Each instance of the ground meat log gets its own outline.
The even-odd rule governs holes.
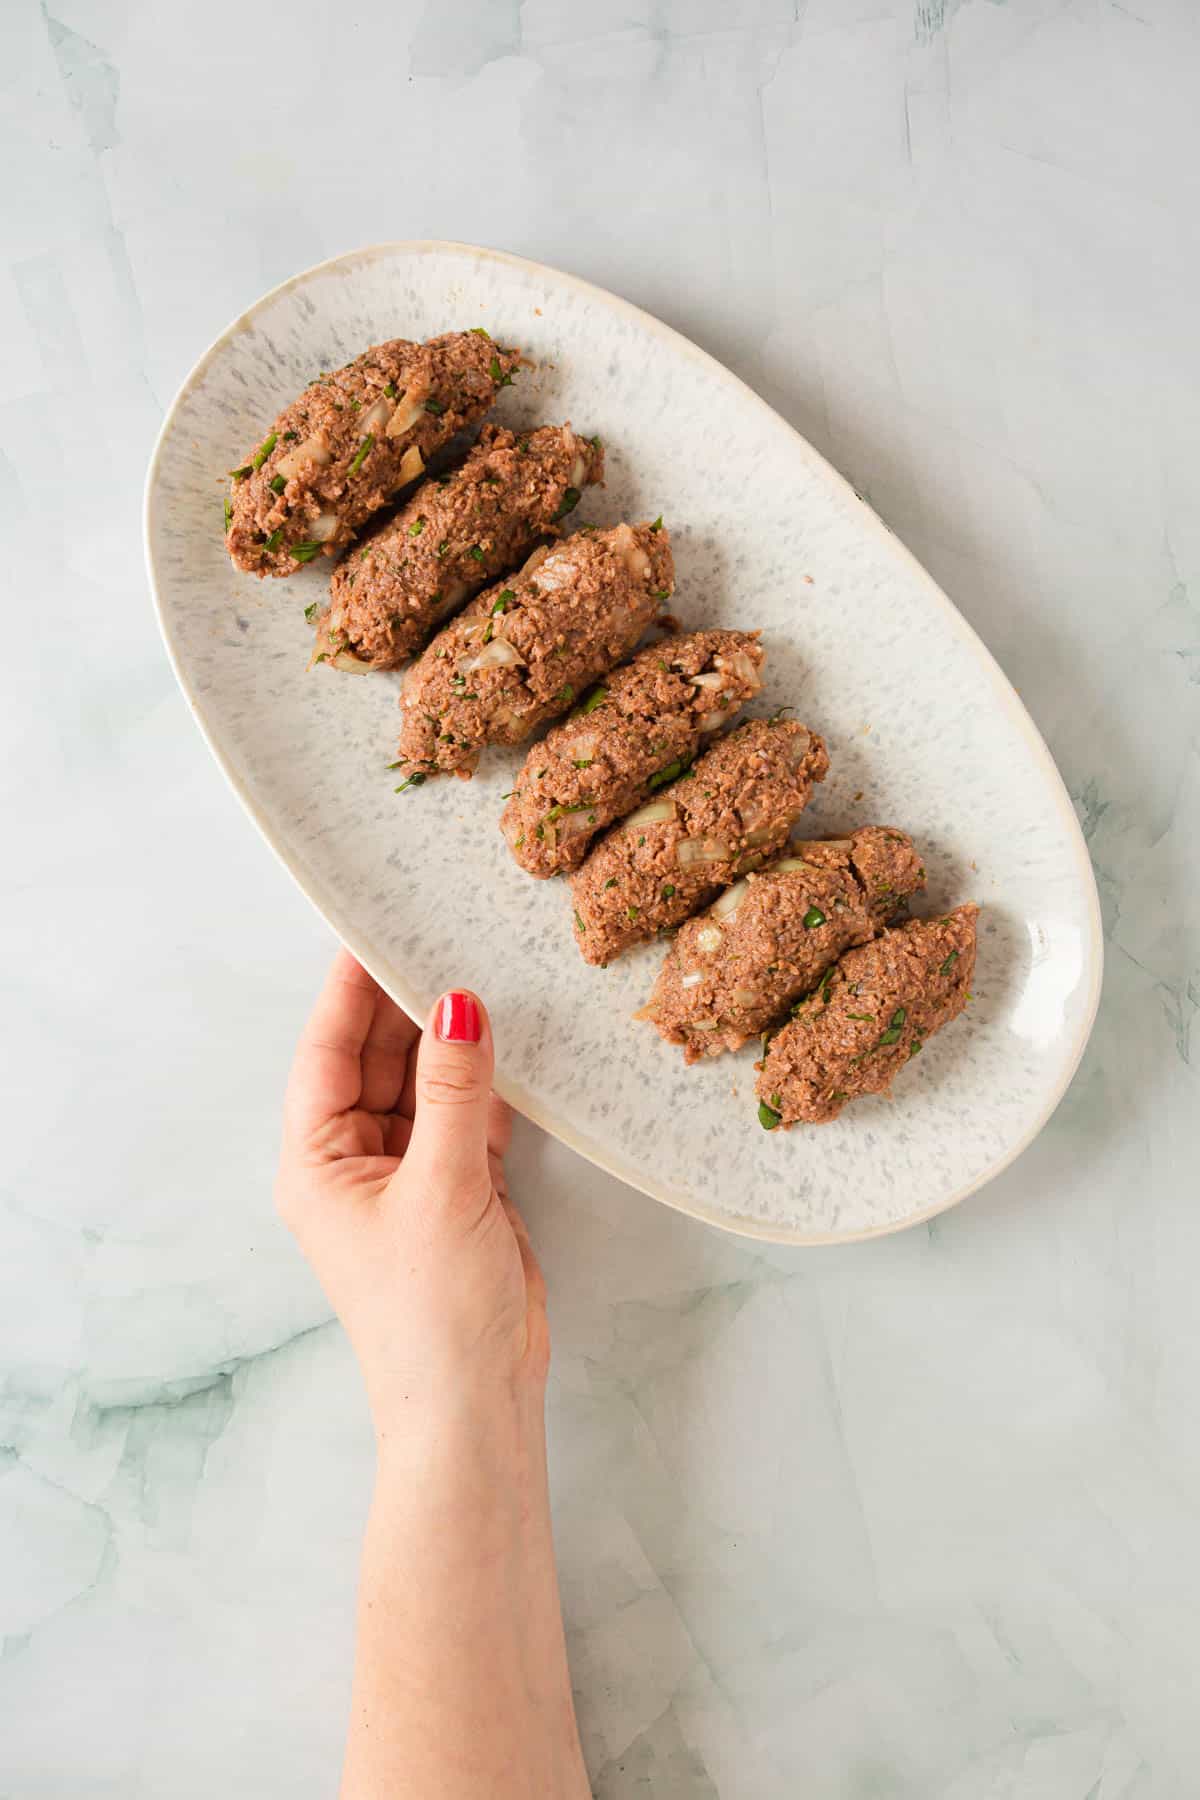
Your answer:
[[[713,630],[668,639],[642,650],[587,695],[580,706],[528,754],[503,814],[500,826],[517,862],[539,879],[579,867],[593,836],[687,769],[708,733],[730,722],[737,709],[759,691],[764,654],[754,633]]]
[[[259,444],[234,471],[225,542],[236,567],[259,576],[288,576],[319,554],[333,554],[351,540],[359,526],[388,503],[396,491],[423,473],[425,462],[460,430],[482,419],[517,368],[521,353],[494,344],[484,332],[449,333],[421,344],[399,339],[375,346],[337,372],[322,375],[282,412]]]
[[[540,538],[558,534],[559,524],[577,506],[583,488],[603,480],[603,452],[598,439],[584,439],[566,425],[542,427],[518,434],[500,427],[485,426],[478,442],[461,466],[446,476],[424,483],[397,514],[375,529],[338,564],[331,579],[331,605],[319,623],[316,653],[334,660],[347,655],[372,668],[396,668],[421,649],[434,630],[476,592],[525,560]]]
[[[422,780],[441,771],[470,776],[485,744],[519,744],[542,724],[568,710],[592,683],[630,653],[674,588],[674,571],[668,535],[660,526],[622,524],[605,531],[583,529],[548,551],[538,550],[520,573],[482,592],[432,642],[405,678],[399,762],[407,780]]]
[[[883,1092],[928,1038],[964,1010],[975,966],[977,906],[967,903],[941,919],[914,920],[846,953],[812,994],[793,1009],[793,1018],[770,1042],[756,1082],[763,1126],[826,1122],[836,1118],[846,1103],[862,1095]]]
[[[782,848],[795,821],[809,801],[814,783],[823,780],[830,762],[823,741],[800,724],[782,719],[749,721],[712,746],[677,783],[605,834],[571,880],[577,946],[588,963],[604,964],[635,943],[675,925],[715,899],[720,890]]]
[[[860,829],[847,839],[796,843],[784,858],[746,877],[720,897],[715,907],[683,924],[672,942],[648,1005],[640,1016],[649,1019],[668,1042],[683,1046],[687,1063],[737,1049],[775,1022],[799,996],[808,992],[843,952],[874,937],[906,897],[924,885],[925,871],[909,837],[893,829],[873,826]]]

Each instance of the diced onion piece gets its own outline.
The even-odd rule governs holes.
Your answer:
[[[310,670],[320,663],[349,672],[358,673],[368,672],[371,666],[369,662],[361,659],[345,647],[335,650],[331,646],[331,637],[337,635],[327,613],[318,623],[308,666]]]
[[[790,873],[813,867],[800,857],[785,857],[771,865],[769,873]]]
[[[709,925],[704,927],[697,933],[696,946],[704,955],[711,955],[719,948],[722,940],[722,935],[719,927],[715,925]]]
[[[714,1019],[689,1020],[688,1028],[693,1031],[699,1031],[706,1032],[716,1030],[718,1022]]]
[[[577,735],[570,739],[568,747],[572,761],[589,761],[595,758],[597,746],[597,740],[594,735],[585,733]]]
[[[490,620],[485,617],[472,617],[460,622],[459,630],[464,643],[473,646],[477,640],[482,640],[486,634]]]
[[[726,684],[723,675],[714,671],[707,671],[689,678],[691,685],[702,688],[718,690],[723,689]]]
[[[849,851],[852,847],[852,839],[823,839],[819,841],[823,848],[834,852],[843,851]]]
[[[758,997],[754,991],[746,988],[738,988],[733,991],[733,999],[736,1004],[744,1008],[753,1006],[757,1003]]]
[[[612,537],[612,547],[615,554],[631,575],[637,578],[644,578],[650,573],[651,565],[649,558],[639,544],[631,528],[626,524],[620,524],[614,531]]]
[[[723,710],[715,710],[701,716],[697,722],[700,733],[705,734],[719,730],[726,724],[729,714]]]
[[[576,579],[576,571],[571,555],[564,555],[556,558],[548,556],[545,560],[536,565],[537,585],[543,591],[552,592],[568,587]],[[521,572],[524,576],[528,571],[528,565]]]
[[[694,971],[682,976],[680,984],[681,988],[685,990],[690,989],[700,984],[704,979],[704,973],[701,971]]]
[[[749,884],[743,880],[736,883],[725,891],[710,908],[710,915],[717,918],[727,918],[735,912],[746,896]]]
[[[745,650],[739,650],[728,658],[718,657],[716,661],[718,668],[728,669],[756,693],[761,685],[761,678],[757,664]]]
[[[423,414],[427,395],[410,387],[400,397],[388,423],[386,434],[390,439],[403,435],[419,422]]]
[[[331,511],[326,511],[318,515],[312,522],[308,529],[311,540],[320,543],[325,543],[334,537],[339,529],[341,523],[338,513]]]
[[[589,816],[596,809],[588,807],[562,815],[558,822],[559,836],[564,839],[568,839],[586,834],[597,828]]]
[[[746,834],[746,842],[748,846],[755,847],[764,845],[777,835],[774,825],[766,825],[750,831]]]
[[[577,454],[573,463],[569,479],[568,486],[578,489],[582,484],[586,474],[586,463],[582,454]]]
[[[495,709],[491,716],[492,729],[498,734],[499,741],[519,742],[529,734],[529,727],[524,722],[525,716],[531,708],[506,705]],[[512,735],[505,737],[505,732]]]
[[[665,797],[647,803],[628,816],[623,823],[623,828],[629,830],[637,829],[673,818],[675,814],[674,801]]]
[[[384,429],[390,417],[392,409],[390,401],[385,397],[380,397],[368,408],[359,421],[360,436],[377,435]]]
[[[805,758],[810,750],[812,741],[811,736],[807,731],[801,731],[790,737],[786,754],[789,762],[794,766],[798,766]]]
[[[551,552],[548,545],[544,544],[537,546],[517,573],[522,576],[527,576],[545,562]]]
[[[322,437],[315,436],[294,446],[275,461],[275,472],[288,479],[299,473],[305,463],[310,462],[326,467],[332,458]]]
[[[721,841],[711,838],[684,839],[676,846],[676,856],[680,867],[687,867],[698,863],[727,861],[730,854],[729,847]]]
[[[475,655],[459,665],[461,673],[466,674],[493,667],[510,666],[520,663],[522,659],[513,645],[500,638],[494,638]]]
[[[420,448],[416,445],[412,445],[407,448],[402,456],[398,472],[399,484],[405,484],[418,478],[424,473],[425,465]]]

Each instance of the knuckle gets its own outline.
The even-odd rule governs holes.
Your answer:
[[[424,1073],[419,1084],[420,1098],[431,1105],[452,1107],[474,1104],[479,1098],[480,1086],[477,1080],[467,1074],[448,1069]]]

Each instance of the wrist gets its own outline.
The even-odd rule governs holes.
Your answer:
[[[386,1694],[360,1673],[357,1707],[377,1744],[402,1710],[417,1723],[405,1746],[406,1768],[419,1792],[587,1794],[574,1721],[554,1558],[547,1485],[541,1383],[461,1383],[434,1406],[421,1406],[381,1431],[377,1481],[365,1542],[361,1632],[387,1632],[396,1685]]]
[[[416,1481],[426,1493],[450,1486],[462,1490],[473,1479],[502,1481],[508,1487],[524,1484],[532,1473],[545,1478],[544,1383],[523,1375],[462,1367],[425,1383],[405,1383],[405,1392],[372,1400],[377,1459],[376,1496],[384,1502],[396,1497],[410,1499]]]

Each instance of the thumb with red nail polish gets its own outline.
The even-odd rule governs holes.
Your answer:
[[[468,992],[455,990],[443,995],[437,1005],[437,1037],[444,1042],[478,1044],[481,1036],[481,1026],[479,1004],[475,997]]]
[[[440,1203],[470,1206],[472,1201],[489,1193],[488,1126],[493,1063],[491,1034],[482,1002],[471,992],[454,989],[440,996],[419,1046],[416,1063],[414,1124],[407,1158],[412,1175],[421,1177]]]

